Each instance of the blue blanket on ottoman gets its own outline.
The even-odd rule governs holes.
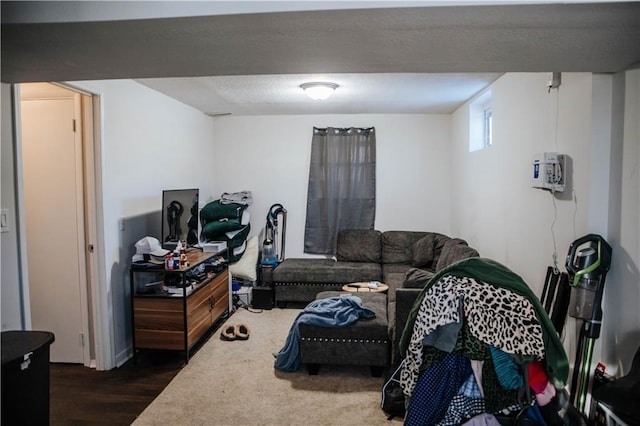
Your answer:
[[[277,369],[288,372],[297,371],[300,365],[299,348],[299,343],[300,337],[298,325],[303,323],[321,327],[343,327],[354,323],[360,318],[371,318],[375,317],[375,313],[363,306],[362,301],[358,296],[346,295],[345,296],[333,297],[317,300],[309,303],[297,317],[291,327],[284,346],[280,351],[274,354],[276,358],[274,366]]]

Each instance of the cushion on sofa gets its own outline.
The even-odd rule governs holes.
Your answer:
[[[336,261],[332,259],[298,258],[287,258],[273,270],[273,280],[276,282],[294,282],[298,283],[312,280],[309,282],[316,282],[318,278],[314,278],[317,274],[313,271],[323,271],[333,267]]]
[[[437,262],[444,246],[451,238],[445,235],[441,234],[435,234],[434,251],[434,261],[429,269],[436,269]]]
[[[381,263],[381,232],[376,230],[340,230],[337,236],[337,249],[336,256],[338,261],[357,262],[368,262]]]
[[[413,257],[412,266],[419,268],[431,268],[434,261],[434,251],[436,234],[432,233],[428,233],[426,235],[414,243],[413,248]]]
[[[395,263],[410,264],[413,262],[413,245],[427,234],[426,232],[406,231],[387,231],[382,234],[382,263],[387,264]]]
[[[289,258],[284,261],[273,270],[273,280],[277,283],[289,282],[298,283],[346,283],[364,281],[381,281],[381,267],[378,263],[355,262],[339,262],[329,259],[303,259]]]
[[[479,255],[477,251],[467,245],[466,241],[458,238],[454,238],[444,244],[437,263],[435,270],[439,271],[448,266],[460,260],[472,257],[478,257]]]
[[[405,280],[405,276],[408,269],[412,268],[412,265],[400,264],[382,264],[382,282],[389,286],[388,294],[390,300],[393,300],[394,298],[395,289],[403,286]]]

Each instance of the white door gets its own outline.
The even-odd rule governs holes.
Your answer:
[[[77,100],[72,93],[68,99],[22,100],[21,105],[22,124],[23,176],[27,242],[30,306],[33,330],[45,330],[55,333],[55,342],[50,346],[51,362],[83,363],[82,328],[82,316],[81,286],[86,286],[86,262],[83,249],[84,233],[84,220],[82,192],[82,141],[74,131],[74,120]]]

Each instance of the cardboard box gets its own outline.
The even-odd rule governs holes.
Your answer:
[[[242,286],[239,290],[234,292],[242,303],[247,306],[251,306],[252,298],[252,291],[251,287]]]

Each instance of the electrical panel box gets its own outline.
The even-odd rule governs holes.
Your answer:
[[[563,192],[565,188],[565,167],[566,169],[565,155],[552,152],[546,152],[533,156],[531,182],[532,187],[547,190],[554,192]]]

